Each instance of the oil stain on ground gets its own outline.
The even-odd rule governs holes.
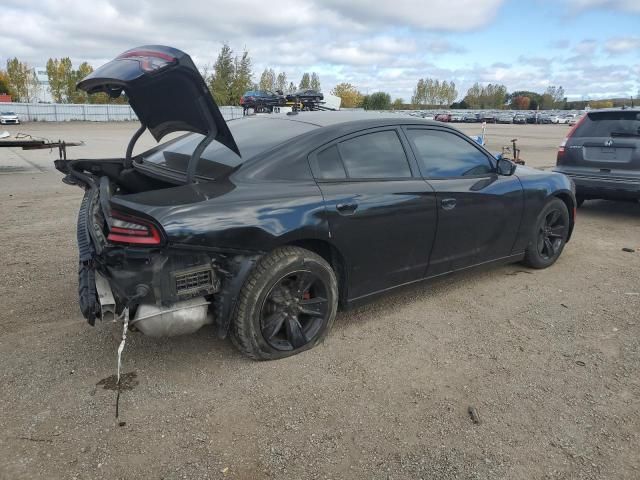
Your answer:
[[[121,376],[120,385],[120,391],[124,391],[131,390],[139,384],[137,377],[137,372],[134,371],[122,374]],[[99,381],[96,385],[99,386],[103,386],[103,389],[116,391],[118,388],[117,375],[114,374]]]

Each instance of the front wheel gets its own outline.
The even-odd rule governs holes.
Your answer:
[[[549,267],[558,259],[564,247],[569,231],[569,214],[566,206],[564,202],[558,198],[554,198],[543,208],[538,217],[525,252],[524,264],[530,267],[540,269]]]
[[[323,258],[312,252],[298,247],[283,247],[273,251],[262,259],[253,269],[242,288],[234,316],[231,333],[234,344],[246,355],[256,360],[269,360],[287,357],[312,348],[325,338],[335,319],[338,301],[337,282],[332,268]]]

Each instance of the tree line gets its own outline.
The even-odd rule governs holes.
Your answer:
[[[595,101],[567,102],[563,86],[550,86],[542,93],[530,91],[516,91],[509,93],[505,85],[493,83],[485,84],[475,83],[467,91],[462,100],[456,101],[459,93],[454,82],[427,77],[418,79],[409,103],[400,98],[392,100],[389,93],[382,91],[364,95],[355,85],[345,82],[337,84],[330,93],[341,98],[341,105],[346,108],[360,108],[380,110],[395,109],[451,108],[464,109],[508,109],[527,110],[562,108],[583,108],[587,105],[597,108],[602,106],[617,105],[615,101]],[[228,43],[224,43],[213,64],[202,68],[201,73],[218,105],[239,105],[240,98],[247,90],[258,90],[281,91],[286,94],[305,89],[321,90],[320,78],[316,72],[304,72],[297,84],[290,80],[284,71],[276,73],[272,68],[266,67],[256,83],[248,50],[244,49],[241,54],[235,54]],[[123,97],[112,99],[105,94],[89,95],[75,89],[76,83],[94,70],[87,62],[83,62],[75,68],[68,57],[49,59],[46,64],[46,72],[53,101],[57,103],[126,103],[127,99]],[[0,70],[0,93],[10,94],[14,101],[30,102],[37,101],[41,89],[34,68],[16,58],[7,61],[5,70]]]

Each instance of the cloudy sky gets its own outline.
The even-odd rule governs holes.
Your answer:
[[[318,71],[325,92],[338,82],[351,82],[364,92],[385,91],[409,101],[418,77],[429,77],[454,80],[462,96],[474,81],[505,83],[510,91],[523,89],[541,91],[548,85],[562,85],[570,99],[637,95],[640,89],[640,0],[288,0],[280,1],[250,0],[52,0],[2,0],[0,20],[0,66],[14,56],[40,67],[51,57],[70,56],[75,64],[85,60],[96,66],[132,47],[147,44],[166,44],[189,52],[198,65],[212,64],[224,40],[237,52],[247,47],[253,60],[256,80],[266,66],[285,73],[297,83],[303,71]]]

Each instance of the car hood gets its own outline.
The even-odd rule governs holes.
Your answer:
[[[127,95],[129,102],[142,124],[146,126],[157,142],[167,134],[177,131],[188,131],[214,137],[218,141],[240,155],[237,145],[218,107],[210,93],[203,79],[189,55],[172,47],[152,45],[139,47],[126,51],[111,61],[103,65],[79,82],[76,87],[89,93],[105,92],[114,98],[120,96],[123,92]]]

